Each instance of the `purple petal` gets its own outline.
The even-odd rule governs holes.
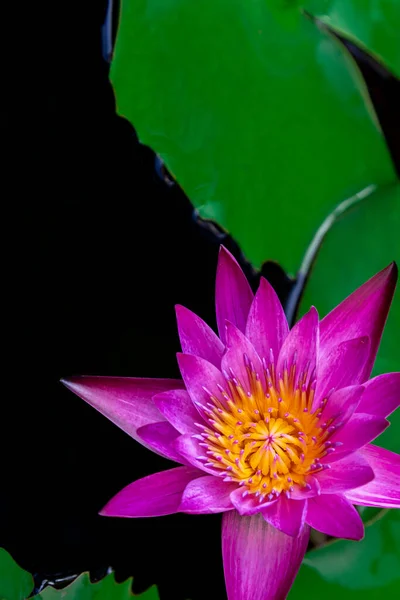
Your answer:
[[[283,374],[286,365],[289,370],[294,360],[296,361],[296,367],[295,386],[304,371],[307,371],[307,376],[304,383],[308,383],[310,377],[315,370],[318,353],[319,337],[319,330],[318,313],[313,306],[309,312],[305,314],[291,330],[286,338],[280,351],[277,366],[277,374]]]
[[[205,359],[220,369],[221,360],[224,350],[224,346],[218,337],[210,327],[198,316],[183,306],[178,305],[175,307],[177,319],[179,336],[183,353],[196,355]]]
[[[119,517],[150,517],[166,515],[178,512],[183,492],[192,479],[203,476],[201,472],[191,467],[184,466],[175,468],[148,476],[131,483],[109,501],[99,514],[106,516]]]
[[[357,540],[361,540],[364,535],[364,528],[362,520],[357,511],[352,505],[344,496],[332,494],[326,494],[309,500],[307,509],[306,522],[313,528],[321,532],[334,537]]]
[[[308,500],[293,500],[289,499],[282,493],[277,502],[266,508],[262,512],[264,519],[271,525],[286,534],[293,537],[297,537],[302,529],[304,525],[307,508],[307,504]]]
[[[251,306],[246,326],[246,335],[252,343],[261,358],[269,359],[271,349],[275,358],[277,358],[283,343],[289,332],[287,320],[281,304],[273,288],[265,278],[261,277],[259,287]]]
[[[390,424],[386,419],[360,413],[355,413],[348,423],[341,429],[337,433],[332,435],[330,440],[335,443],[340,442],[342,445],[336,449],[334,454],[328,457],[332,460],[337,460],[344,456],[361,448],[378,437]]]
[[[178,353],[177,356],[179,367],[188,392],[193,402],[201,415],[207,420],[209,411],[207,405],[210,401],[210,395],[215,395],[223,404],[225,402],[217,386],[226,387],[226,382],[221,372],[213,365],[207,361],[194,355],[182,354]]]
[[[353,415],[359,404],[364,392],[364,386],[350,386],[348,387],[342,388],[332,393],[329,397],[321,416],[321,422],[324,423],[333,419],[345,424]]]
[[[227,372],[228,374],[232,373],[239,381],[246,392],[252,390],[246,365],[246,360],[248,359],[256,377],[260,380],[262,388],[265,391],[265,378],[263,366],[260,358],[251,343],[241,331],[231,323],[226,322],[226,342],[227,350],[223,357],[221,366],[222,370]]]
[[[247,280],[239,265],[235,259],[226,248],[221,245],[219,255],[216,280],[216,315],[219,334],[222,342],[225,343],[225,321],[227,320],[234,324],[244,333],[246,327],[246,323],[253,297],[253,293]]]
[[[185,434],[177,438],[174,443],[174,447],[175,449],[181,457],[181,462],[186,462],[205,472],[215,476],[222,476],[222,470],[212,466],[207,466],[206,455],[205,449],[201,447],[199,441],[191,435]]]
[[[368,335],[371,341],[370,352],[359,381],[366,381],[370,375],[392,299],[397,279],[397,266],[393,263],[369,280],[329,313],[320,323],[320,350],[322,362],[330,352],[332,348],[344,341]]]
[[[230,499],[230,494],[238,485],[225,482],[221,479],[213,476],[203,476],[189,483],[183,494],[180,509],[181,512],[193,514],[206,514],[224,512],[234,508]]]
[[[386,417],[400,406],[400,372],[395,372],[377,376],[364,384],[365,391],[357,410],[359,412],[370,414],[381,417]]]
[[[193,424],[199,420],[199,414],[186,390],[172,390],[155,395],[153,400],[162,415],[172,424],[175,429],[181,433],[190,433],[195,434],[199,433],[198,428]]]
[[[260,498],[255,496],[254,494],[247,494],[243,487],[240,487],[231,492],[230,498],[233,505],[239,513],[241,515],[253,515],[257,513],[261,512],[262,509],[267,507],[277,501],[277,499],[269,500],[268,498],[264,498],[260,503]]]
[[[183,463],[182,458],[173,447],[173,443],[180,434],[171,424],[163,420],[162,422],[149,424],[139,428],[137,431],[139,437],[146,445],[149,448],[156,453],[176,462]]]
[[[330,352],[324,356],[324,359],[320,359],[318,366],[318,375],[315,399],[315,405],[324,399],[332,388],[337,389],[358,384],[362,382],[364,367],[369,355],[370,349],[369,339],[365,337],[355,339],[346,341],[332,348]]]
[[[358,452],[341,459],[341,460],[330,465],[330,468],[318,472],[314,475],[318,480],[322,494],[335,494],[364,485],[374,478],[374,472],[364,457]]]
[[[152,423],[162,421],[164,418],[156,406],[153,400],[154,395],[164,391],[183,387],[183,382],[179,380],[108,377],[94,377],[84,376],[62,380],[63,384],[136,440],[141,441],[137,434],[137,428]]]
[[[321,494],[320,486],[317,479],[314,477],[309,475],[306,479],[307,488],[303,488],[298,485],[294,485],[293,491],[291,491],[290,498],[293,500],[303,500],[317,496]]]
[[[384,508],[400,508],[400,455],[394,453],[382,448],[372,445],[368,445],[357,453],[366,459],[374,471],[375,477],[372,481],[356,489],[346,492],[346,496],[350,502],[359,505],[383,507]]]
[[[231,511],[223,515],[222,526],[222,547],[225,578],[228,600],[283,600],[287,595],[292,585],[306,551],[309,538],[309,527],[305,525],[299,536],[295,538],[284,534],[268,524],[260,514],[252,516],[241,516],[235,511]]]

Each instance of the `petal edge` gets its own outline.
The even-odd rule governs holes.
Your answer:
[[[142,426],[164,420],[163,416],[154,403],[153,396],[161,392],[184,387],[183,382],[179,380],[134,378],[120,377],[83,376],[62,379],[61,381],[64,385],[137,441],[142,442],[137,434],[137,429]]]
[[[183,466],[153,474],[138,480],[125,487],[111,499],[98,514],[105,516],[135,518],[161,516],[178,512],[183,492],[189,482],[198,477],[202,476],[202,472],[191,467]]]
[[[233,256],[225,247],[221,245],[219,253],[217,270],[215,296],[217,325],[221,341],[225,344],[225,320],[230,321],[244,333],[251,304],[253,300],[253,293],[249,284],[241,268],[236,260]]]

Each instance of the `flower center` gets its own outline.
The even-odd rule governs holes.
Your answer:
[[[329,427],[332,421],[321,424],[320,419],[327,400],[323,400],[318,409],[312,410],[316,380],[308,372],[308,366],[297,378],[295,357],[290,368],[285,367],[282,374],[276,374],[273,360],[268,364],[263,360],[266,385],[264,389],[259,376],[250,360],[245,354],[244,361],[248,381],[240,381],[233,371],[223,373],[226,383],[225,388],[218,386],[223,400],[219,399],[204,388],[211,398],[207,408],[203,407],[210,425],[202,428],[202,445],[206,450],[208,465],[220,469],[225,481],[236,482],[245,488],[243,495],[254,494],[262,501],[267,495],[270,499],[284,491],[289,498],[295,484],[307,489],[306,476],[328,467],[320,463],[320,459],[329,453],[333,444],[327,440],[331,432]]]

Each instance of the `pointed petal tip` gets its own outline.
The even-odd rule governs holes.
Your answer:
[[[203,475],[201,471],[190,466],[179,466],[168,470],[152,474],[129,484],[117,493],[98,513],[103,516],[132,518],[155,517],[169,515],[178,512],[184,490],[191,481]]]
[[[231,339],[230,339],[238,330],[238,329],[229,319],[225,319],[224,322],[226,337],[225,343],[226,347],[226,349],[229,349],[232,345]]]
[[[274,287],[264,276],[260,276],[258,290],[260,290],[264,292],[265,293],[272,294],[273,298],[274,296],[281,307],[283,305],[282,304],[276,291]]]
[[[283,344],[289,333],[289,328],[285,314],[280,300],[275,290],[268,280],[260,276],[260,283],[258,289],[251,305],[246,324],[245,334],[261,357],[266,357],[270,356],[271,350],[276,360],[278,356]]]
[[[274,291],[276,293],[272,285],[264,276],[260,276],[259,285],[259,287],[270,290],[272,288]]]
[[[392,261],[392,262],[372,276],[360,287],[362,288],[364,284],[379,283],[383,285],[387,283],[396,283],[398,276],[398,266],[396,261]]]
[[[312,322],[319,323],[319,314],[317,309],[313,304],[309,309],[295,324],[295,326],[296,324],[303,320],[307,322],[308,321]]]
[[[191,312],[188,308],[178,303],[177,305],[176,303],[174,307],[176,315],[179,316],[179,315]]]
[[[195,313],[189,309],[181,305],[176,305],[175,309],[178,331],[182,352],[186,354],[194,355],[207,360],[219,368],[224,350],[224,345],[212,328]]]
[[[180,323],[184,320],[186,316],[191,314],[193,312],[184,306],[180,304],[175,304],[174,309],[175,309],[175,313],[178,329],[179,332]]]
[[[308,311],[312,318],[316,318],[319,319],[319,316],[317,308],[313,305],[309,308],[311,309]]]
[[[226,260],[230,260],[238,264],[238,262],[231,252],[223,245],[221,244],[219,248],[218,257],[218,266],[222,261]]]
[[[219,255],[226,254],[232,256],[232,255],[223,244],[220,244],[219,249]]]
[[[117,510],[113,508],[115,496],[113,496],[98,512],[99,517],[100,516],[109,517],[113,517],[126,516],[124,515],[119,515]]]
[[[341,342],[367,334],[370,338],[370,351],[362,373],[360,379],[366,381],[370,376],[378,349],[383,331],[395,290],[398,272],[397,263],[393,262],[369,279],[354,291],[322,319],[320,327],[321,337],[321,357],[326,356],[332,348]]]
[[[77,391],[80,388],[84,385],[85,376],[81,375],[76,375],[78,376],[64,377],[59,380],[61,384],[62,384],[69,390],[74,392],[78,395],[79,395]]]
[[[389,307],[395,289],[398,277],[398,268],[397,263],[394,261],[374,275],[355,291],[353,294],[357,294],[358,290],[370,289],[371,292],[379,290],[386,295],[389,302]]]
[[[396,281],[398,277],[398,266],[396,261],[392,261],[386,268],[381,271],[382,274],[387,272],[388,276],[392,276]]]
[[[397,283],[398,277],[398,266],[396,261],[392,261],[389,265],[384,268],[369,279],[366,283],[375,282],[378,288],[386,289],[389,293],[389,294],[393,295]]]
[[[221,246],[217,266],[215,294],[216,319],[220,338],[223,343],[225,342],[225,331],[224,324],[225,318],[229,318],[241,331],[245,331],[247,319],[254,295],[247,279],[241,267],[235,258],[225,247]]]
[[[225,246],[221,244],[219,248],[218,257],[217,270],[225,263],[234,263],[242,272],[242,268],[240,266],[238,261],[234,256]]]

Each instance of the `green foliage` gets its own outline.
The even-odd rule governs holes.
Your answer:
[[[68,586],[59,590],[49,586],[37,595],[32,596],[32,600],[134,600],[159,600],[157,588],[153,586],[139,595],[132,595],[132,577],[122,583],[117,583],[112,572],[98,582],[92,584],[88,573],[83,573]],[[33,590],[34,584],[32,576],[17,565],[11,557],[4,549],[0,548],[0,600],[26,600]]]
[[[341,35],[353,41],[380,60],[391,71],[400,77],[400,45],[399,41],[400,21],[400,0],[305,0],[304,4],[309,11],[331,27]]]
[[[318,308],[321,318],[366,280],[394,260],[400,263],[400,184],[383,188],[355,206],[336,223],[331,228],[325,238],[305,290],[300,312],[305,313],[312,304]],[[400,363],[399,333],[400,329],[400,288],[396,291],[374,369],[374,375],[398,370]],[[400,452],[400,411],[396,411],[389,419],[392,424],[378,439],[378,444],[396,452]]]
[[[138,595],[133,595],[131,590],[132,584],[132,577],[122,583],[116,583],[113,572],[100,581],[95,583],[91,583],[88,573],[83,573],[69,585],[61,590],[57,590],[51,587],[45,588],[39,595],[35,596],[35,600],[133,600],[159,600],[159,596],[156,587],[153,586],[143,593]]]
[[[317,227],[338,203],[368,185],[391,181],[395,178],[389,155],[356,67],[342,44],[304,15],[299,2],[278,0],[123,0],[121,20],[112,70],[112,79],[116,93],[118,110],[134,124],[142,141],[152,146],[163,158],[202,215],[218,220],[237,239],[248,258],[256,265],[267,259],[276,260],[294,274]]]
[[[400,583],[400,511],[382,511],[376,521],[366,528],[365,538],[360,542],[342,540],[334,541],[323,547],[307,554],[293,587],[289,595],[288,600],[319,600],[323,598],[327,600],[340,598],[342,600],[374,600],[381,598],[392,600],[399,597]]]
[[[25,600],[33,590],[34,583],[31,574],[22,569],[4,549],[0,547],[0,600]]]

